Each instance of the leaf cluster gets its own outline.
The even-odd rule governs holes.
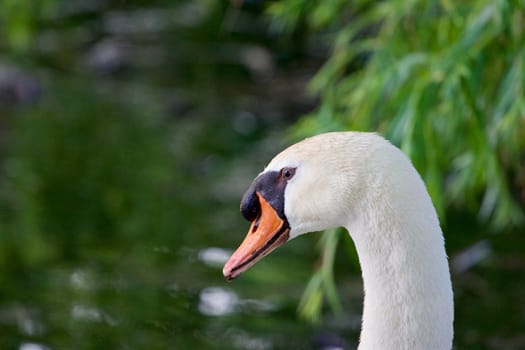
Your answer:
[[[277,29],[291,33],[299,24],[330,46],[330,56],[309,84],[311,92],[320,96],[321,102],[318,109],[298,122],[292,132],[294,139],[322,132],[348,129],[379,132],[401,148],[412,160],[424,179],[442,221],[446,219],[445,210],[455,207],[475,213],[495,230],[499,231],[522,225],[524,221],[525,177],[525,1],[479,0],[466,2],[409,0],[371,1],[326,1],[284,0],[270,6],[269,11]],[[321,241],[321,254],[332,258],[324,260],[306,288],[300,307],[300,315],[311,320],[318,320],[324,294],[335,311],[340,309],[334,289],[332,272],[334,252],[337,244],[334,231]]]
[[[294,17],[302,15],[310,30],[332,44],[329,58],[310,83],[311,92],[321,96],[321,106],[298,124],[294,131],[296,137],[334,130],[349,129],[379,132],[396,144],[410,157],[424,178],[434,202],[443,221],[445,209],[452,206],[473,210],[498,230],[520,225],[523,221],[525,163],[524,159],[525,139],[525,66],[525,1],[494,1],[482,0],[467,2],[399,0],[377,2],[361,1],[348,3],[339,1],[319,2],[289,0],[276,3],[268,9],[279,29],[288,29],[300,21]]]

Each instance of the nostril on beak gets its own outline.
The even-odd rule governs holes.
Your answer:
[[[260,214],[254,223],[252,227],[251,233],[255,233],[256,232],[258,228],[260,223],[261,216]]]

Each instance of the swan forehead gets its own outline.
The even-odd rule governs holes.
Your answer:
[[[358,145],[370,138],[377,137],[373,134],[363,133],[359,134],[348,132],[335,132],[315,136],[305,139],[297,143],[292,145],[274,157],[265,170],[279,170],[285,167],[296,167],[310,165],[314,167],[325,167],[331,163],[338,163],[344,160],[337,156],[348,152],[351,141]]]
[[[292,148],[288,148],[275,156],[265,168],[265,172],[268,171],[279,171],[285,167],[292,167],[296,168],[303,164],[308,157],[300,153],[295,152]]]
[[[274,159],[266,166],[263,172],[264,173],[268,172],[277,171],[277,172],[286,167],[294,168],[298,168],[301,164],[303,162],[283,159],[281,159],[277,161]]]
[[[297,147],[298,144],[283,151],[274,157],[266,167],[264,171],[280,171],[282,168],[287,167],[299,168],[299,167],[314,163],[320,159],[318,158],[323,158],[321,152],[317,149],[304,148],[302,147]]]

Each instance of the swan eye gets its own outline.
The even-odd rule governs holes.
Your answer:
[[[288,167],[281,169],[281,176],[284,180],[288,180],[292,178],[295,174],[295,172],[296,168],[291,168]]]

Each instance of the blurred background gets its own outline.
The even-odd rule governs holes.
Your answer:
[[[525,3],[520,0],[478,0],[467,2],[404,0],[377,1],[238,0],[226,1],[100,0],[0,0],[0,348],[24,350],[81,349],[354,349],[358,341],[362,300],[360,272],[352,242],[344,232],[335,231],[302,237],[283,247],[229,285],[222,276],[222,264],[244,236],[248,226],[238,212],[239,199],[251,181],[276,152],[303,137],[330,130],[375,130],[403,149],[424,177],[442,221],[452,271],[456,308],[454,349],[525,349]]]

